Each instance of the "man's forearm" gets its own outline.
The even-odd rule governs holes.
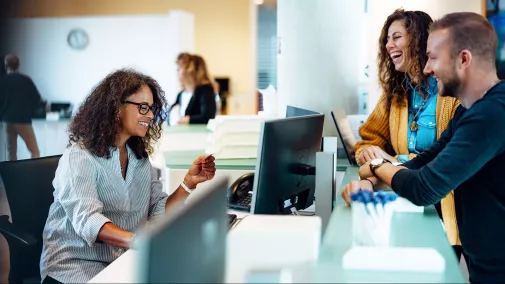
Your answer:
[[[393,177],[399,170],[408,168],[401,166],[395,166],[391,164],[387,163],[381,166],[375,170],[375,173],[380,179],[382,181],[386,184],[391,187]]]

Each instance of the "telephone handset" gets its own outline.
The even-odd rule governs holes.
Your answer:
[[[250,211],[250,206],[252,194],[254,178],[254,171],[243,175],[236,180],[230,187],[227,194],[229,208],[241,210]]]

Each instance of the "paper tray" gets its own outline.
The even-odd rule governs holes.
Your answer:
[[[439,252],[432,248],[398,247],[374,247],[356,246],[348,250],[343,257],[342,262],[343,269],[350,270],[366,270],[389,271],[420,272],[440,273],[445,271],[445,260]]]

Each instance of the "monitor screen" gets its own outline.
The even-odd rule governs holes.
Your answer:
[[[312,205],[314,200],[315,184],[315,160],[316,152],[320,151],[321,146],[324,118],[323,114],[310,115],[273,120],[263,122],[260,132],[256,170],[254,178],[251,206],[251,214],[290,214],[292,209],[302,210]]]
[[[337,109],[333,111],[332,110],[331,114],[339,136],[349,162],[351,165],[355,165],[356,163],[354,155],[354,149],[356,142],[356,138],[352,130],[351,125],[347,116],[346,112],[342,109]]]
[[[189,202],[168,213],[162,218],[138,233],[136,237],[139,257],[136,258],[136,283],[224,283],[225,277],[226,236],[228,231],[228,224],[226,194],[228,179],[213,179],[213,187],[205,189]]]
[[[320,114],[320,113],[313,111],[288,105],[286,109],[286,117],[293,117],[309,115]]]

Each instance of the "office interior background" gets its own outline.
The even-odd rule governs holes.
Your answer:
[[[376,105],[381,92],[377,80],[377,43],[384,20],[397,8],[426,11],[434,19],[451,12],[470,11],[486,15],[496,28],[499,38],[497,62],[500,77],[505,79],[505,4],[498,0],[169,0],[146,0],[141,2],[132,0],[7,0],[0,4],[0,57],[13,52],[20,57],[20,72],[28,75],[32,78],[42,97],[50,103],[71,106],[55,116],[43,113],[32,122],[42,156],[60,155],[68,144],[67,124],[72,115],[97,83],[113,70],[125,67],[132,67],[155,78],[164,90],[168,102],[172,103],[180,90],[175,61],[180,52],[196,53],[204,57],[210,72],[221,86],[222,115],[256,115],[261,112],[274,116],[284,116],[287,104],[327,114],[333,109],[342,108],[350,115],[368,115]],[[323,136],[337,136],[331,117],[326,114]],[[18,143],[18,159],[29,159],[29,153],[20,137]],[[0,139],[0,161],[6,160],[5,142]],[[0,77],[6,72],[0,67]]]
[[[21,70],[33,78],[43,96],[51,101],[68,101],[77,106],[97,81],[110,71],[125,66],[131,66],[152,75],[161,82],[169,100],[174,98],[178,90],[174,65],[174,58],[178,52],[187,50],[205,56],[213,76],[230,78],[230,103],[227,110],[230,114],[253,114],[258,108],[255,98],[256,90],[271,85],[279,89],[279,95],[285,97],[299,97],[288,88],[283,92],[282,76],[287,73],[288,82],[293,79],[288,69],[294,70],[306,79],[299,83],[306,87],[298,91],[308,98],[319,80],[313,81],[310,74],[337,82],[324,87],[323,96],[346,98],[344,103],[349,113],[367,110],[358,104],[360,94],[371,93],[366,101],[372,108],[377,99],[377,90],[368,90],[375,82],[375,60],[377,35],[384,17],[395,8],[421,9],[436,17],[450,11],[464,10],[482,12],[483,4],[478,0],[454,1],[341,1],[337,0],[315,1],[237,0],[147,1],[140,5],[134,1],[41,1],[11,1],[4,13],[17,19],[10,21],[9,37],[15,37],[14,41],[3,41],[9,44],[7,50],[15,51],[22,59]],[[293,62],[289,57],[291,50],[296,52],[295,56],[309,65],[302,68],[283,67],[284,61]],[[90,42],[82,47],[72,45],[68,39],[75,36],[77,41],[84,37]],[[346,33],[353,33],[353,42],[344,42],[349,38]],[[316,72],[309,72],[317,66],[321,68]],[[296,24],[305,29],[295,29]],[[306,40],[301,45],[297,40]],[[334,75],[320,75],[327,72]],[[291,88],[298,89],[295,83]]]
[[[2,38],[0,52],[2,56],[10,52],[16,53],[21,59],[20,71],[32,78],[44,99],[56,103],[70,103],[74,112],[98,81],[113,70],[125,67],[133,67],[154,77],[161,85],[169,102],[173,102],[179,90],[175,61],[177,54],[183,51],[193,52],[204,56],[211,73],[225,87],[221,95],[225,103],[222,114],[241,115],[257,114],[261,110],[281,115],[288,104],[326,113],[336,107],[342,107],[350,114],[368,114],[374,107],[380,95],[376,73],[377,39],[384,19],[396,8],[424,10],[435,18],[452,11],[471,11],[499,15],[494,8],[499,1],[465,0],[419,0],[415,1],[395,0],[386,1],[374,0],[347,1],[341,0],[190,0],[148,0],[141,3],[128,0],[87,1],[35,0],[4,1],[2,12]],[[60,126],[47,128],[47,124],[36,121],[35,131],[42,149],[49,139],[56,150],[48,149],[43,153],[58,154],[66,144],[65,121]],[[275,89],[275,101],[260,95],[270,86]],[[325,135],[337,135],[327,117],[324,130]],[[27,151],[20,142],[20,157],[26,157]]]

